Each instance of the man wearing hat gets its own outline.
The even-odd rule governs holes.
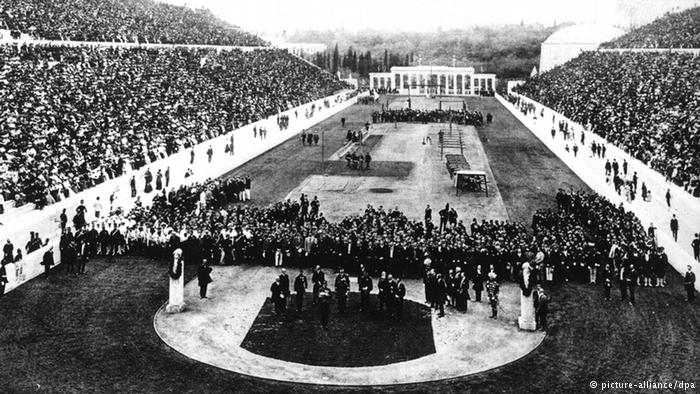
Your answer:
[[[270,289],[271,293],[271,299],[274,305],[275,313],[277,315],[284,314],[285,310],[286,303],[285,294],[280,283],[280,277],[278,276],[272,284]]]
[[[489,317],[496,319],[497,317],[498,297],[499,289],[499,285],[496,279],[497,275],[493,272],[488,273],[488,279],[485,285],[492,311],[492,315]]]
[[[200,299],[207,299],[207,292],[208,284],[212,282],[211,274],[212,270],[206,258],[202,259],[197,272],[198,284],[200,288]]]
[[[45,277],[47,280],[49,277],[49,273],[51,268],[54,264],[53,249],[53,247],[50,247],[44,254],[41,265],[45,266],[44,267]]]

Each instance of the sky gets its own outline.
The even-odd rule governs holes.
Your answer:
[[[600,23],[625,27],[646,23],[670,10],[686,9],[700,4],[700,0],[431,0],[344,0],[338,1],[320,0],[163,0],[174,4],[208,8],[222,19],[251,31],[272,36],[285,31],[289,33],[299,30],[324,30],[341,28],[352,31],[370,28],[384,30],[417,31],[457,28],[478,25],[526,23],[540,23],[548,26],[555,22]]]

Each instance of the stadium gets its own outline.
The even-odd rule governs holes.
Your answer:
[[[277,36],[231,24],[245,15],[150,0],[23,1],[4,3],[0,17],[0,245],[0,391],[8,393],[316,392],[693,392],[700,388],[700,280],[700,28],[700,6],[666,7],[643,23],[628,26],[590,23],[479,26],[422,32],[364,33],[298,31]]]

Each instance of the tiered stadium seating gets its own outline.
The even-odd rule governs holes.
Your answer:
[[[0,126],[0,165],[7,169],[0,178],[0,192],[17,202],[30,201],[41,207],[67,189],[77,192],[121,174],[128,168],[138,168],[148,163],[263,118],[331,94],[346,87],[336,78],[283,51],[266,49],[253,51],[173,48],[116,48],[112,47],[24,46],[0,45],[0,108],[6,120]]]
[[[603,44],[602,47],[607,48],[700,48],[700,7],[695,7],[679,13],[672,13],[658,19],[651,23],[634,30],[610,42]]]
[[[261,46],[266,44],[262,39],[216,18],[209,10],[197,10],[149,0],[75,0],[71,1],[9,0],[0,4],[0,24],[12,31],[30,34],[36,38],[55,40],[123,42],[226,45],[239,46]]]
[[[696,115],[700,112],[700,96],[697,91],[700,84],[700,58],[691,54],[677,53],[587,52],[561,66],[528,81],[515,90],[563,114],[578,123],[591,126],[592,130],[665,175],[678,184],[696,190],[700,173],[700,124]]]

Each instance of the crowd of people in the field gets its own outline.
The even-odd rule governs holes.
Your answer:
[[[557,210],[539,210],[533,217],[534,238],[524,224],[505,221],[472,221],[468,227],[460,220],[457,211],[448,205],[438,211],[434,222],[432,207],[426,206],[424,220],[410,220],[398,208],[390,209],[368,205],[362,214],[348,216],[338,222],[329,222],[322,214],[319,199],[302,195],[298,201],[285,200],[265,208],[249,207],[243,203],[249,199],[250,178],[229,178],[181,188],[156,197],[150,208],[137,207],[126,215],[117,215],[107,219],[113,230],[122,226],[122,245],[116,250],[166,259],[177,246],[195,263],[205,259],[214,264],[262,263],[267,265],[311,267],[332,262],[352,273],[359,273],[361,266],[374,276],[385,270],[399,276],[421,277],[427,268],[443,275],[458,268],[470,278],[480,264],[484,273],[492,271],[501,279],[516,280],[520,266],[526,261],[532,263],[536,278],[541,281],[600,283],[605,279],[603,271],[608,264],[616,273],[624,265],[632,264],[641,272],[640,285],[662,285],[666,262],[662,249],[656,246],[654,227],[646,231],[634,214],[612,204],[599,195],[559,191],[557,195]]]
[[[405,108],[400,109],[387,109],[380,111],[376,111],[372,113],[372,123],[395,122],[419,122],[423,123],[442,122],[452,122],[458,124],[480,126],[484,124],[484,117],[482,113],[478,111],[470,111],[465,109],[459,110],[448,109],[448,110],[437,109],[429,110],[420,110]]]
[[[72,219],[72,227],[68,225],[68,218],[65,212],[61,215],[62,234],[60,242],[61,261],[66,264],[69,273],[76,274],[84,272],[84,263],[81,265],[81,258],[85,260],[98,256],[138,255],[158,259],[167,259],[178,246],[187,244],[187,236],[181,242],[172,228],[161,224],[184,221],[190,215],[198,216],[212,206],[223,206],[230,202],[244,202],[250,200],[251,179],[246,176],[222,179],[173,188],[168,191],[164,189],[153,198],[152,206],[144,207],[138,199],[136,206],[126,214],[116,211],[105,217],[91,213],[98,218],[93,221],[85,220],[88,209],[82,201]],[[191,259],[190,248],[185,247],[187,259]],[[189,236],[198,237],[200,233],[192,230]],[[197,241],[205,242],[206,238],[202,238]]]
[[[651,225],[648,229],[644,228],[639,220],[631,211],[627,211],[621,206],[616,206],[600,195],[559,191],[557,195],[558,210],[538,210],[533,219],[533,230],[543,251],[544,276],[546,280],[563,281],[574,281],[582,283],[603,283],[608,289],[614,283],[624,282],[625,286],[630,290],[631,302],[634,302],[633,286],[664,286],[668,260],[663,248],[658,246],[656,240],[656,228]]]
[[[605,48],[700,48],[700,7],[695,7],[684,11],[676,13],[670,13],[650,23],[635,29],[607,43],[601,45]]]
[[[54,40],[128,42],[180,44],[200,44],[246,46],[257,46],[266,45],[264,40],[216,18],[208,9],[195,9],[151,0],[74,0],[70,2],[29,0],[15,0],[1,4],[0,9],[0,28],[11,30],[14,34],[25,33],[41,39]]]
[[[330,222],[323,216],[319,199],[302,195],[298,201],[286,200],[264,208],[251,207],[244,203],[250,199],[250,177],[209,181],[158,194],[148,209],[139,205],[128,213],[113,212],[111,216],[88,225],[84,219],[86,209],[82,203],[73,219],[74,234],[62,218],[61,259],[75,275],[84,270],[84,263],[91,256],[128,254],[166,260],[180,247],[188,264],[199,264],[204,260],[216,266],[249,263],[290,267],[336,266],[354,274],[365,272],[374,277],[386,271],[397,277],[424,277],[426,283],[441,280],[446,283],[446,295],[459,310],[462,300],[454,285],[464,279],[476,291],[478,300],[486,278],[493,275],[499,281],[518,281],[522,265],[528,262],[532,267],[533,283],[570,282],[603,284],[607,300],[613,284],[619,284],[624,299],[628,293],[633,304],[636,286],[664,286],[668,261],[663,249],[657,246],[655,228],[644,229],[634,214],[596,194],[560,191],[556,197],[557,209],[539,210],[533,217],[531,233],[524,224],[495,220],[474,220],[466,227],[456,210],[448,205],[438,211],[434,222],[433,209],[428,204],[423,220],[410,220],[401,210],[368,205],[363,213],[348,216],[337,222]]]
[[[157,160],[250,123],[331,94],[346,86],[333,76],[299,60],[287,52],[278,50],[232,51],[174,48],[158,49],[136,48],[25,46],[3,45],[0,49],[0,107],[4,120],[0,126],[0,193],[17,204],[27,201],[43,206]],[[288,127],[290,119],[285,116],[277,119],[281,129]]]
[[[377,104],[378,100],[378,97],[373,95],[366,95],[368,96],[359,97],[357,101],[357,104],[362,105],[372,105]]]
[[[667,179],[685,187],[691,194],[700,195],[700,124],[696,118],[700,110],[700,97],[697,93],[697,88],[700,84],[700,59],[689,54],[667,53],[630,53],[586,52],[568,63],[529,80],[514,90],[585,126],[648,165],[665,175]],[[518,97],[511,97],[511,101],[520,104]]]

